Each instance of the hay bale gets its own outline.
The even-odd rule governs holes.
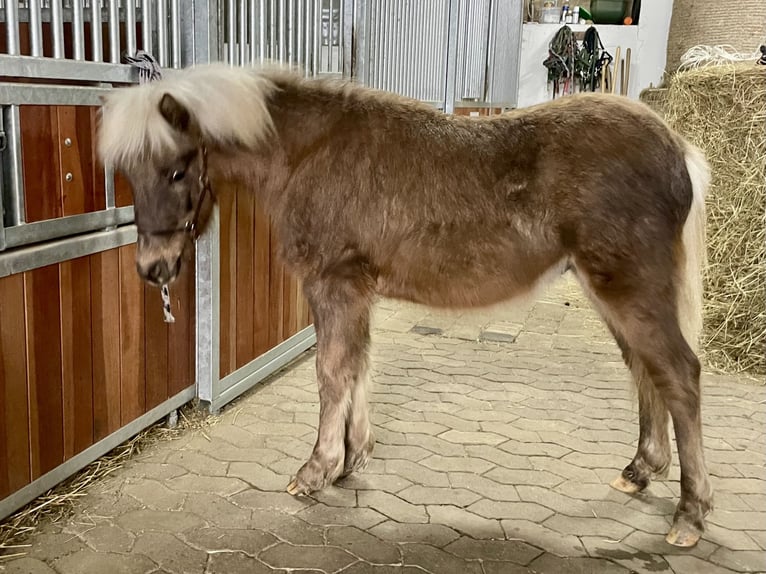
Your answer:
[[[708,264],[705,283],[703,350],[708,364],[727,371],[766,374],[766,169],[766,68],[749,63],[702,68],[678,73],[672,78],[666,94],[665,116],[670,125],[704,150],[712,169],[712,185],[707,197],[708,245]]]
[[[639,98],[642,102],[646,104],[654,111],[661,116],[665,117],[665,108],[667,100],[667,88],[646,88],[640,93]]]
[[[674,0],[667,44],[666,70],[669,75],[675,73],[681,61],[681,56],[689,49],[697,45],[731,45],[737,52],[752,53],[757,51],[758,45],[766,39],[766,3],[762,0],[719,0],[712,2],[708,0]]]

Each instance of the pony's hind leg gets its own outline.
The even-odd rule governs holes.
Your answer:
[[[627,353],[626,362],[630,368],[638,391],[639,425],[639,437],[637,451],[631,462],[611,484],[615,489],[632,494],[644,490],[650,483],[653,478],[666,476],[671,462],[671,449],[668,431],[669,423],[668,411],[664,401],[657,391],[640,360]]]
[[[604,306],[605,314],[618,332],[632,359],[640,361],[639,394],[642,433],[636,458],[623,472],[622,480],[638,491],[654,472],[662,471],[667,461],[668,447],[663,434],[666,424],[663,406],[667,408],[673,421],[681,470],[681,497],[667,541],[677,546],[694,546],[704,530],[704,517],[712,508],[712,494],[704,460],[701,425],[700,392],[700,363],[685,339],[679,324],[671,273],[655,274],[648,280],[622,279],[616,274],[589,273],[588,282],[599,302]],[[653,384],[652,392],[641,388]]]
[[[299,470],[286,489],[293,495],[307,494],[331,484],[339,477],[366,462],[372,444],[364,390],[369,341],[370,300],[363,287],[365,282],[323,280],[305,285],[304,289],[312,307],[317,337],[317,351],[316,366],[320,405],[318,436],[311,457]]]

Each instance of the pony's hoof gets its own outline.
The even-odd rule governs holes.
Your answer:
[[[290,494],[294,496],[308,495],[311,492],[307,485],[303,484],[296,478],[287,485],[286,491]]]
[[[610,484],[615,489],[628,494],[635,494],[642,490],[640,486],[627,479],[621,474],[617,478],[613,480]]]
[[[680,523],[682,524],[674,524],[666,537],[666,542],[674,546],[686,548],[692,547],[696,545],[701,536],[701,532],[687,524]]]
[[[345,478],[357,471],[363,470],[368,464],[374,448],[375,442],[374,436],[371,433],[364,447],[355,452],[352,452],[347,449],[343,472],[341,474],[339,478]]]

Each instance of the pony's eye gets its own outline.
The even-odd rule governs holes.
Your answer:
[[[179,182],[184,178],[185,174],[186,173],[182,170],[178,170],[174,171],[171,177],[171,182],[176,183],[174,182]]]

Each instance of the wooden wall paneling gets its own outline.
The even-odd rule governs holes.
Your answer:
[[[292,275],[286,269],[284,273],[283,296],[283,305],[284,309],[283,320],[284,324],[283,329],[283,338],[286,339],[296,333],[296,290],[295,281]]]
[[[19,274],[0,278],[0,347],[0,500],[29,483],[31,479],[29,447],[29,410],[27,384],[24,284],[23,275]]]
[[[236,281],[237,259],[236,239],[237,227],[236,209],[237,199],[236,189],[220,186],[217,193],[219,209],[220,229],[220,376],[224,377],[236,369],[236,336],[237,332],[236,297]]]
[[[119,280],[120,270],[119,252],[117,248],[91,255],[91,285],[93,345],[93,382],[94,440],[100,440],[120,427],[121,394],[120,389],[120,284]]]
[[[193,297],[195,269],[192,261],[184,261],[180,275],[170,288],[172,311],[175,318],[175,323],[170,324],[168,328],[169,337],[168,350],[168,395],[172,396],[195,382],[194,362],[190,355],[192,347],[189,341],[189,336],[194,337],[194,304]],[[157,307],[157,311],[161,312],[161,308]]]
[[[57,106],[30,106],[20,106],[21,138],[26,217],[26,222],[34,222],[62,216],[62,189],[60,177],[60,166],[57,141],[58,135]]]
[[[63,414],[64,458],[68,459],[93,444],[93,393],[90,258],[85,257],[63,262],[59,265],[60,277],[61,327]]]
[[[237,318],[236,339],[236,368],[239,368],[254,359],[254,333],[252,321],[254,300],[253,296],[254,282],[254,209],[255,205],[254,194],[250,193],[245,190],[238,190],[236,210],[237,219],[236,226],[237,259],[236,276],[236,314]]]
[[[270,257],[269,261],[270,271],[269,324],[269,346],[273,347],[283,341],[284,325],[284,268],[278,256],[278,248],[276,235],[273,226],[270,231]]]
[[[271,255],[270,248],[270,222],[259,201],[256,198],[255,213],[255,240],[253,265],[254,269],[253,310],[254,346],[254,356],[258,357],[270,349],[269,332],[270,310],[270,261]]]
[[[61,335],[60,285],[58,264],[24,272],[26,317],[28,387],[30,406],[30,451],[32,476],[35,480],[64,461]]]
[[[133,205],[132,189],[129,182],[119,171],[115,171],[114,174],[115,202],[116,207],[124,207]]]
[[[297,321],[297,331],[301,330],[309,325],[308,318],[308,304],[303,294],[302,283],[296,281],[296,303],[297,311],[296,309]]]
[[[143,312],[145,320],[144,327],[145,353],[146,409],[147,411],[161,403],[168,398],[169,358],[169,341],[168,324],[164,322],[160,290],[144,282],[144,307]]]
[[[146,396],[144,328],[144,286],[135,269],[136,245],[130,244],[119,248],[120,280],[120,314],[119,318],[121,358],[120,370],[121,406],[121,424],[125,425],[145,412]]]

